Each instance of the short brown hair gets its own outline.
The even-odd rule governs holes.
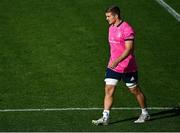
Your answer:
[[[121,18],[120,13],[120,8],[117,6],[114,5],[109,7],[104,11],[107,13],[111,12],[113,16],[114,14],[114,16],[117,15],[118,15],[118,18]]]

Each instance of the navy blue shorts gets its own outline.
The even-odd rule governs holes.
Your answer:
[[[121,80],[125,83],[127,84],[125,85],[129,88],[132,88],[136,86],[138,81],[138,74],[137,70],[136,72],[122,73],[120,73],[116,72],[111,69],[107,68],[106,71],[105,80],[106,84],[111,85],[116,85],[118,81],[122,81]]]

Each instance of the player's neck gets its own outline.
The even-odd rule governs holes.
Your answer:
[[[121,24],[122,22],[122,20],[121,19],[117,19],[115,23],[114,22],[114,26],[117,26]]]

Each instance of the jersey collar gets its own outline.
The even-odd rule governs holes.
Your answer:
[[[115,27],[119,27],[124,21],[123,20]]]

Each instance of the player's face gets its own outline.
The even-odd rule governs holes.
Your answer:
[[[114,24],[116,21],[117,17],[111,14],[113,13],[109,12],[108,12],[104,15],[106,15],[106,20],[107,20],[109,24]]]

